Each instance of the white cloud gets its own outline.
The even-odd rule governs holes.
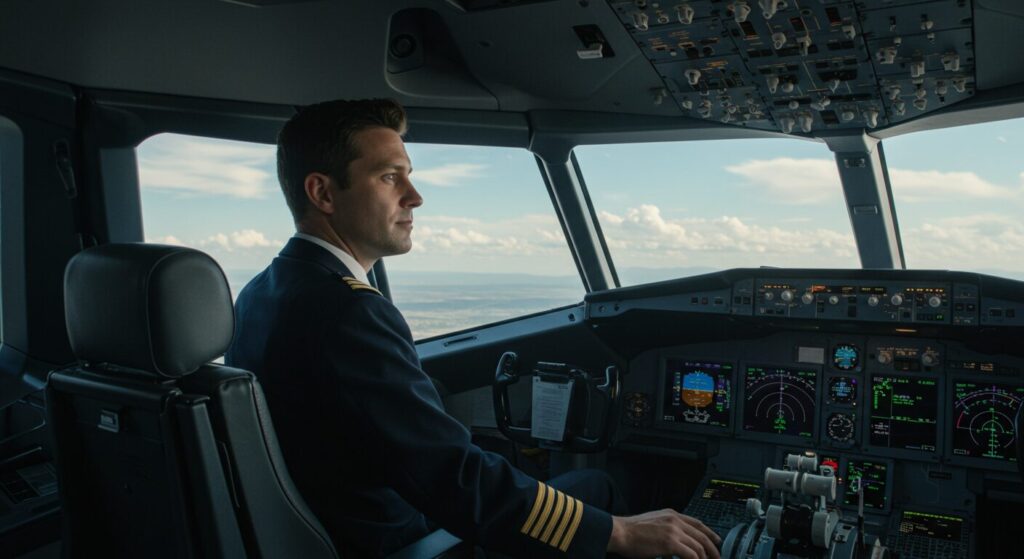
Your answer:
[[[170,245],[179,246],[186,246],[181,240],[176,237],[172,235],[168,235],[163,237],[149,238],[146,239],[146,242],[150,243]]]
[[[783,157],[766,160],[750,160],[734,165],[727,166],[725,170],[745,178],[754,186],[762,188],[777,201],[788,204],[815,204],[842,198],[842,188],[835,161],[830,159],[816,159],[812,158],[800,159]]]
[[[1020,275],[1022,271],[1019,263],[1024,262],[1024,225],[1011,216],[992,214],[972,214],[958,217],[931,219],[903,230],[902,236],[908,267],[968,270],[1000,270],[1011,275]]]
[[[179,193],[183,195],[200,196],[220,195],[246,199],[263,198],[278,189],[276,178],[272,172],[275,162],[274,147],[270,146],[167,134],[155,137],[143,143],[138,149],[140,187]]]
[[[765,160],[751,160],[725,167],[726,171],[745,177],[751,186],[760,188],[777,201],[790,204],[842,203],[842,188],[835,162],[830,159],[796,159],[783,157]],[[912,202],[954,200],[962,196],[990,199],[1013,199],[1024,200],[1024,188],[1003,186],[989,182],[973,172],[963,171],[912,170],[889,167],[889,173],[897,201]],[[1020,181],[1024,186],[1024,172]]]
[[[602,227],[617,265],[624,267],[667,267],[685,265],[701,265],[721,268],[765,265],[788,266],[858,267],[859,262],[852,234],[823,228],[813,228],[796,224],[786,227],[775,225],[767,227],[749,222],[735,216],[704,218],[666,219],[658,206],[647,204],[625,210],[623,216],[605,212],[601,214]]]
[[[479,178],[488,166],[482,164],[466,163],[452,163],[431,168],[415,170],[411,177],[414,183],[420,182],[442,187],[448,187],[459,186],[466,181]]]
[[[211,248],[231,252],[238,250],[243,250],[265,248],[281,248],[284,243],[278,240],[270,240],[262,232],[250,229],[226,233],[216,233],[195,243],[199,248],[206,249]]]

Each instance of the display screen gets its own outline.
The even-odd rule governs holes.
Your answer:
[[[857,379],[853,377],[841,376],[830,378],[828,382],[829,392],[829,398],[833,403],[844,404],[855,404],[857,396]]]
[[[662,419],[667,421],[726,428],[730,427],[731,389],[733,365],[728,364],[692,361],[677,359],[667,359],[666,363],[665,388],[665,398]]]
[[[884,462],[867,460],[847,459],[844,483],[846,487],[843,504],[857,507],[859,498],[857,492],[853,490],[856,485],[854,481],[860,479],[864,492],[864,508],[869,509],[884,510],[887,504],[886,499],[888,464]]]
[[[850,371],[855,370],[859,367],[860,361],[859,349],[854,344],[839,344],[833,350],[833,354],[832,358],[834,367],[843,371]]]
[[[914,535],[950,541],[960,541],[962,537],[963,519],[956,516],[908,511],[903,511],[899,527],[900,534]]]
[[[937,421],[938,385],[936,379],[895,375],[873,375],[871,379],[871,390],[870,445],[876,446],[910,450],[935,452],[937,443]]]
[[[953,402],[952,427],[952,454],[957,456],[991,458],[1001,460],[1016,461],[1014,420],[1024,398],[1024,387],[998,383],[954,382],[952,398]]]
[[[745,505],[747,499],[757,497],[759,486],[753,483],[716,479],[711,479],[702,494],[702,498],[710,500],[739,503]]]
[[[813,369],[790,368],[763,366],[747,366],[745,373],[745,391],[743,407],[743,427],[745,431],[805,437],[813,437],[816,409],[817,371]]]

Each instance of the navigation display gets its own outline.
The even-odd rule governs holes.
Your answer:
[[[755,483],[742,482],[718,479],[711,479],[701,495],[704,499],[719,501],[739,503],[745,505],[748,498],[755,498],[760,487]]]
[[[816,409],[817,371],[813,369],[763,366],[747,366],[745,373],[745,392],[743,406],[743,429],[752,432],[805,437],[813,437]]]
[[[858,494],[854,489],[856,485],[854,481],[859,479],[864,488],[864,503],[865,509],[883,510],[887,508],[886,494],[887,490],[888,465],[884,462],[869,460],[848,459],[846,465],[845,479],[846,489],[843,504],[850,506],[858,506]]]
[[[871,375],[871,408],[869,436],[870,445],[890,448],[932,452],[936,450],[937,438],[938,388],[937,381],[931,378],[896,375]]]
[[[1024,387],[1007,385],[1002,383],[954,382],[952,398],[953,403],[952,426],[952,454],[956,456],[988,458],[1016,462],[1014,420],[1024,398]]]
[[[949,541],[960,541],[962,537],[963,519],[956,516],[917,512],[907,510],[902,513],[899,529],[900,534],[914,535]]]
[[[726,428],[730,427],[732,364],[668,359],[666,363],[665,388],[665,398],[662,419],[666,421]]]

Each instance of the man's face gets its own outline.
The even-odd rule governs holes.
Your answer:
[[[399,134],[389,128],[371,128],[356,133],[353,140],[360,157],[349,164],[348,171],[348,187],[340,189],[334,184],[335,211],[330,219],[332,227],[347,244],[360,262],[372,262],[382,257],[406,253],[412,248],[413,209],[421,205],[423,200],[410,181],[411,163]]]

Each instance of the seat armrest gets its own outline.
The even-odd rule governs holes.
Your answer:
[[[440,556],[452,550],[462,542],[459,538],[442,529],[438,529],[417,541],[388,556],[388,559],[432,559]]]

